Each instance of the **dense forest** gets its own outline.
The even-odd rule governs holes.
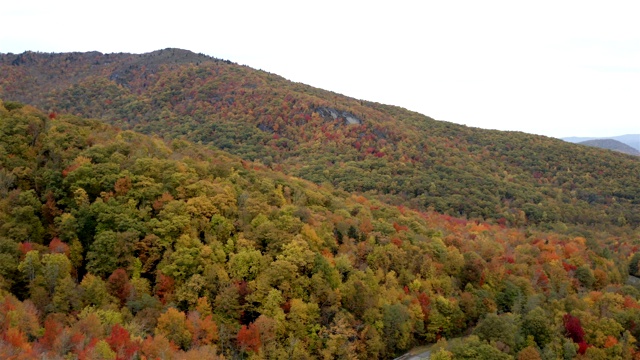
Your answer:
[[[370,195],[386,203],[405,206],[422,211],[430,209],[453,216],[515,226],[536,226],[540,229],[567,232],[585,227],[616,232],[628,225],[635,229],[640,223],[640,162],[638,158],[571,144],[555,139],[521,133],[483,130],[435,120],[400,108],[354,99],[287,80],[266,72],[178,49],[166,49],[143,55],[87,53],[49,54],[48,53],[0,54],[0,98],[34,104],[48,111],[99,119],[123,129],[213,145],[243,158],[295,176],[348,191]]]
[[[483,130],[436,120],[401,108],[355,99],[289,81],[273,74],[183,50],[167,49],[147,54],[47,53],[0,54],[0,359],[391,359],[418,345],[433,344],[431,359],[640,359],[640,162],[637,157],[523,133]]]
[[[462,219],[429,211],[421,212],[277,173],[266,166],[180,139],[165,140],[115,128],[98,121],[46,112],[13,101],[0,104],[0,358],[157,359],[247,358],[252,359],[355,359],[392,358],[417,344],[439,341],[433,359],[631,359],[638,355],[636,338],[640,337],[640,289],[627,283],[629,274],[638,275],[640,238],[594,235],[587,238]]]

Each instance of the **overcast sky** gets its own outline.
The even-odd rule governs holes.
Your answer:
[[[484,128],[521,131],[552,136],[609,136],[640,132],[640,1],[600,1],[383,1],[208,1],[180,0],[169,3],[113,0],[108,1],[23,0],[5,2],[0,12],[0,52],[19,53],[28,50],[46,52],[88,51],[141,53],[171,47],[187,49],[275,73],[292,80],[362,99],[401,106],[439,119]]]

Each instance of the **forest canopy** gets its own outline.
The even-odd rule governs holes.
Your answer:
[[[0,101],[0,195],[0,353],[3,358],[64,357],[116,359],[149,358],[392,358],[419,344],[473,334],[445,344],[433,356],[461,358],[521,358],[526,355],[568,359],[580,353],[593,358],[626,359],[636,353],[640,318],[639,289],[627,283],[629,274],[638,275],[638,238],[627,235],[613,236],[595,232],[586,237],[502,225],[384,204],[377,199],[318,185],[274,171],[265,166],[210,148],[179,139],[167,140],[118,129],[94,120],[40,111],[28,105]]]
[[[396,107],[359,100],[285,80],[273,74],[183,50],[167,49],[146,54],[46,53],[0,54],[0,209],[0,358],[145,359],[356,359],[395,358],[417,345],[432,344],[432,359],[640,359],[637,340],[640,336],[640,163],[639,158],[523,133],[482,130],[440,121]]]

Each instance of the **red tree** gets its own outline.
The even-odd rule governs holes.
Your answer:
[[[581,325],[579,318],[575,317],[570,314],[566,314],[563,318],[563,322],[567,336],[571,338],[575,343],[579,343],[584,342],[584,337],[585,333]]]
[[[121,305],[124,305],[131,292],[132,288],[127,274],[125,270],[120,268],[115,270],[109,277],[108,280],[107,285],[109,292],[120,300]]]
[[[69,246],[60,240],[60,239],[56,237],[51,240],[51,241],[49,245],[49,250],[53,253],[59,253],[64,254],[68,256],[70,251]]]
[[[43,336],[39,339],[39,343],[44,349],[49,350],[53,348],[55,341],[61,332],[62,330],[62,325],[57,322],[51,318],[45,320],[44,328],[44,332]]]
[[[131,359],[138,352],[139,348],[138,344],[137,344],[131,340],[130,335],[128,331],[118,324],[114,324],[112,328],[110,336],[105,339],[105,340],[110,346],[113,351],[116,352],[117,360],[124,360]]]
[[[166,304],[169,297],[173,294],[174,288],[174,281],[172,278],[161,273],[159,273],[155,291],[162,304]]]
[[[237,338],[238,344],[243,351],[247,351],[258,352],[261,345],[260,338],[259,330],[255,323],[251,323],[248,327],[244,324],[238,333]]]

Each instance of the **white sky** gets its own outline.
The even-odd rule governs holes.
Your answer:
[[[520,131],[551,136],[609,136],[640,132],[640,2],[636,1],[389,1],[208,1],[121,1],[22,0],[5,2],[0,8],[0,52],[19,53],[28,50],[47,52],[88,51],[142,53],[169,47],[177,47],[229,60],[281,75],[289,79],[358,98],[401,106],[440,119],[477,127]]]

